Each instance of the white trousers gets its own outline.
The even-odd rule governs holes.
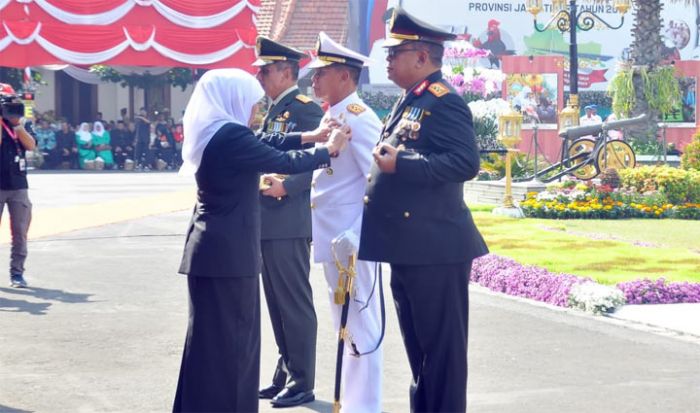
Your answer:
[[[374,286],[375,276],[375,262],[358,261],[356,263],[356,277],[354,281],[354,294],[351,294],[347,325],[349,339],[345,341],[345,350],[343,358],[341,394],[341,411],[348,413],[381,413],[383,345],[373,353],[359,357],[354,356],[353,344],[359,353],[371,351],[376,345],[381,335],[381,313],[378,281]],[[338,272],[334,263],[323,263],[324,273],[328,283],[331,311],[335,332],[339,330],[342,306],[334,303],[334,294],[338,281]]]

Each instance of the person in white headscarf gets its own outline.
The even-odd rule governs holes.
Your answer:
[[[95,161],[96,155],[92,141],[93,137],[91,132],[89,123],[83,122],[80,127],[76,132],[76,141],[78,149],[78,155],[79,165],[81,169],[85,169],[85,161]]]
[[[330,155],[343,149],[349,136],[348,129],[332,129],[326,125],[312,132],[285,135],[277,134],[258,139],[248,125],[254,117],[257,103],[264,93],[258,81],[251,75],[239,69],[218,69],[207,72],[199,81],[187,106],[184,119],[183,165],[179,173],[186,175],[194,174],[197,184],[197,200],[187,234],[183,256],[179,272],[188,276],[189,322],[173,411],[209,411],[254,412],[258,410],[258,397],[260,350],[260,308],[259,297],[260,249],[259,172],[291,174],[330,166]],[[301,148],[302,143],[324,141],[328,142],[311,149],[283,152],[271,146],[287,149]]]
[[[94,145],[96,156],[103,160],[106,168],[109,169],[113,168],[114,164],[111,143],[111,137],[110,132],[106,130],[100,120],[93,123],[92,140],[92,144]]]

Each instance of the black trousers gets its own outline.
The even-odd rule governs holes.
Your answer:
[[[275,338],[279,353],[279,358],[272,380],[272,384],[283,387],[288,384],[294,390],[306,391],[314,389],[316,352],[317,320],[313,303],[312,289],[309,281],[310,263],[310,249],[309,240],[305,238],[262,240],[261,247],[263,261],[262,276],[263,286]]]
[[[412,373],[413,379],[410,389],[410,400],[411,412],[466,412],[468,320],[469,303],[468,298],[468,278],[471,267],[471,260],[467,263],[423,266],[391,265],[391,286],[402,334]]]
[[[224,278],[188,276],[189,306],[189,321],[176,394],[172,412],[257,412],[260,359],[260,328],[259,277]]]

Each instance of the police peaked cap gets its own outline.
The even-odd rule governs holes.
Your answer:
[[[253,64],[253,66],[263,66],[280,61],[288,61],[297,63],[302,59],[308,57],[307,55],[300,51],[277,42],[263,36],[258,36],[256,43],[256,52],[258,59]]]
[[[444,41],[453,40],[457,37],[455,34],[443,30],[437,27],[416,18],[409,14],[402,7],[395,7],[389,25],[389,34],[384,43],[384,47],[392,47],[397,46],[407,41],[422,41],[442,45]]]

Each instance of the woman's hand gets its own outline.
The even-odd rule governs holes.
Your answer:
[[[329,138],[332,130],[338,128],[342,126],[340,122],[334,118],[328,117],[324,117],[320,124],[314,131],[304,132],[302,134],[302,144],[308,143],[315,142],[321,143],[326,142]]]
[[[343,125],[342,127],[333,129],[330,133],[329,139],[324,145],[328,150],[332,157],[336,157],[340,151],[344,149],[348,142],[351,138],[351,128],[347,125]]]

